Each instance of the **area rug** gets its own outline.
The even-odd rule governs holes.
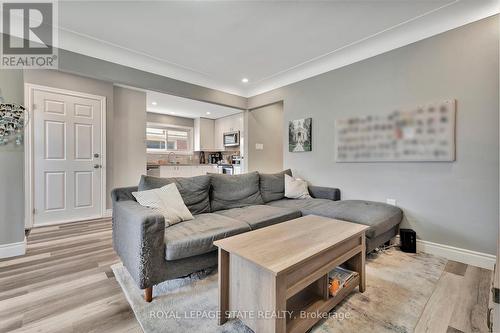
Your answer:
[[[366,265],[366,291],[360,294],[357,289],[329,314],[314,326],[311,332],[381,332],[399,333],[412,332],[427,301],[431,295],[446,264],[446,259],[426,254],[407,254],[395,249],[368,255]],[[215,269],[197,273],[185,278],[168,281],[154,287],[154,299],[150,304],[143,301],[143,292],[138,289],[127,271],[120,263],[111,267],[143,330],[147,333],[166,332],[221,332],[252,333],[239,319],[233,319],[222,326],[217,325],[218,296],[217,289],[217,273]]]

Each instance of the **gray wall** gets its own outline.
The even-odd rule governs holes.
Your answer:
[[[5,244],[21,242],[24,238],[24,151],[23,147],[16,146],[11,143],[6,146],[0,146],[0,245]],[[12,102],[24,104],[23,81],[23,74],[21,70],[0,70],[0,87],[2,95],[6,102]]]
[[[145,92],[114,86],[114,122],[115,130],[113,139],[114,143],[113,158],[113,163],[115,166],[113,173],[113,187],[134,186],[138,184],[141,175],[146,173],[146,147],[145,143],[146,137],[146,96]]]
[[[360,62],[276,90],[250,99],[248,104],[253,107],[284,99],[284,129],[290,119],[313,117],[313,151],[309,153],[290,153],[284,148],[284,166],[314,184],[340,187],[344,199],[362,199],[384,201],[388,198],[395,198],[406,214],[404,225],[415,229],[420,239],[491,254],[495,254],[498,231],[499,201],[499,24],[497,15]],[[411,106],[453,97],[457,100],[456,161],[452,163],[335,163],[333,129],[335,119],[356,115],[365,115],[386,112],[398,107]],[[283,133],[283,142],[288,142],[287,133]]]
[[[102,96],[106,97],[106,136],[107,140],[106,145],[106,157],[107,203],[107,207],[111,208],[110,192],[113,187],[113,178],[114,164],[112,158],[115,144],[114,137],[114,126],[113,87],[112,83],[102,81],[65,73],[53,70],[24,70],[24,82],[29,83],[69,90],[96,95]]]
[[[271,173],[283,170],[283,126],[282,128],[284,114],[283,109],[283,103],[280,102],[260,108],[248,112],[248,171],[257,171],[265,173]],[[264,145],[264,150],[256,150],[255,146],[256,142]]]
[[[190,118],[180,117],[163,114],[150,112],[147,112],[147,122],[158,123],[173,125],[189,127],[194,127],[194,119]]]

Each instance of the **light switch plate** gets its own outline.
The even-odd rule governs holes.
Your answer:
[[[264,145],[261,143],[256,143],[255,145],[255,149],[258,150],[262,150],[264,149]]]

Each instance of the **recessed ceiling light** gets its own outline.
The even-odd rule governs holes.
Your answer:
[[[241,82],[242,81],[244,83],[248,83],[249,81],[249,79],[247,78],[242,78]]]
[[[153,101],[151,104],[154,106],[158,105],[157,104],[157,102]]]
[[[212,113],[210,112],[206,112],[206,115],[210,115]]]
[[[173,115],[177,113],[174,112],[169,112]]]

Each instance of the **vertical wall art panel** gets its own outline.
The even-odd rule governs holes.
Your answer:
[[[307,152],[312,150],[312,118],[304,118],[306,119],[293,120],[289,122],[289,152]]]
[[[9,103],[0,103],[0,145],[6,145],[11,140],[15,137],[15,142],[19,147],[22,143],[23,135],[23,131],[25,124],[25,108],[21,105]],[[1,101],[1,95],[0,98]]]
[[[398,110],[385,114],[373,115],[336,120],[335,125],[335,153],[337,162],[373,162],[396,161],[455,161],[455,130],[456,104],[454,99],[405,110]]]

